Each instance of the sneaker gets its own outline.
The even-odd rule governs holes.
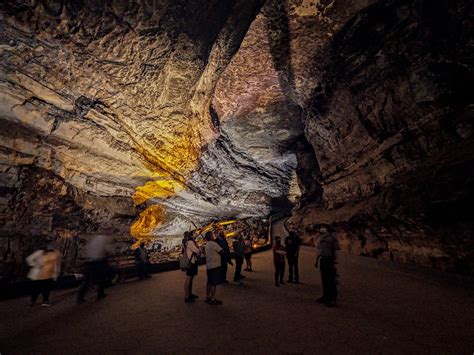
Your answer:
[[[44,304],[43,302],[41,306],[44,307],[51,307],[52,306],[49,302],[45,302]]]
[[[27,306],[27,309],[32,309],[35,305],[36,304],[31,304]]]
[[[233,284],[236,285],[240,285],[238,286],[242,285],[242,281],[234,281]]]
[[[190,297],[191,298],[185,298],[184,302],[187,303],[194,303],[195,301],[195,299]]]
[[[199,298],[200,297],[194,294],[191,294],[190,298],[195,299]]]

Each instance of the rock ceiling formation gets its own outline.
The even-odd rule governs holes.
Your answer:
[[[168,0],[102,1],[18,0],[1,3],[0,123],[0,211],[2,250],[22,250],[42,236],[67,237],[106,230],[137,237],[180,234],[193,223],[202,224],[218,218],[268,215],[272,211],[288,208],[297,200],[289,225],[305,236],[312,235],[319,224],[332,224],[347,250],[465,272],[473,269],[472,222],[465,209],[472,194],[472,4],[468,1],[430,3],[422,0]]]

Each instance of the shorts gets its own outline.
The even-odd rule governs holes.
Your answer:
[[[198,273],[198,267],[197,263],[191,263],[187,270],[186,271],[186,276],[196,276]]]
[[[221,267],[215,267],[217,268],[208,269],[207,272],[207,278],[208,276],[207,284],[211,286],[215,286],[219,285],[222,278],[221,271]]]

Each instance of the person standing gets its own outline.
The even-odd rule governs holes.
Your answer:
[[[193,282],[194,278],[198,273],[198,268],[199,260],[201,256],[201,251],[197,245],[194,239],[192,232],[186,232],[183,241],[183,247],[189,261],[189,266],[186,270],[186,276],[184,290],[185,288],[185,303],[192,303],[199,297],[192,293]]]
[[[104,235],[97,235],[86,245],[85,250],[86,258],[84,279],[79,289],[77,300],[78,304],[85,302],[85,295],[91,284],[93,282],[97,283],[97,298],[98,300],[106,297],[105,290],[107,267],[107,257],[110,251],[108,238]]]
[[[42,293],[43,301],[42,306],[47,307],[51,305],[49,301],[50,292],[53,286],[54,281],[57,279],[60,271],[60,254],[54,250],[53,244],[49,243],[46,247],[33,253],[26,258],[26,262],[31,268],[27,276],[32,282],[31,302],[28,308],[34,307],[40,293]]]
[[[151,276],[148,271],[148,253],[145,247],[145,243],[141,242],[139,247],[135,249],[135,263],[137,267],[138,276],[140,280],[142,280],[146,278],[150,278]]]
[[[336,257],[336,253],[339,248],[338,240],[330,233],[326,227],[320,229],[321,234],[317,245],[318,251],[315,266],[320,268],[321,278],[323,293],[322,297],[318,298],[316,302],[325,304],[330,307],[335,306],[337,298],[336,271],[335,265]]]
[[[300,239],[297,234],[292,230],[285,239],[285,245],[287,261],[288,261],[289,277],[287,281],[289,283],[293,283],[299,284],[299,275],[298,262],[300,243],[301,245]]]
[[[220,254],[221,262],[221,283],[228,283],[227,276],[228,264],[233,265],[231,258],[231,255],[229,246],[226,239],[223,231],[219,231],[217,235],[216,241],[218,245],[222,248],[222,253]]]
[[[242,237],[238,232],[233,240],[233,248],[235,263],[235,271],[234,276],[233,283],[237,285],[241,285],[242,283],[242,278],[243,278],[241,274],[244,257],[244,243]]]
[[[281,285],[284,285],[283,279],[284,275],[285,265],[285,255],[286,253],[285,248],[281,243],[281,239],[278,235],[275,238],[275,244],[273,248],[274,261],[275,273],[275,286],[278,287]]]
[[[248,234],[244,241],[244,258],[245,256],[246,266],[245,271],[250,272],[252,272],[253,271],[252,267],[252,263],[251,259],[252,255],[252,243]]]
[[[218,305],[222,304],[222,301],[216,299],[215,297],[217,286],[220,282],[222,273],[221,272],[221,254],[223,250],[215,240],[212,232],[208,231],[205,236],[207,242],[205,248],[206,261],[207,279],[206,294],[206,298],[205,302],[211,305]]]

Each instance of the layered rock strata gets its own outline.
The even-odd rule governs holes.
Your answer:
[[[416,263],[464,273],[471,273],[473,269],[472,219],[469,213],[473,191],[472,94],[473,90],[472,45],[472,4],[466,1],[456,2],[389,1],[378,3],[357,14],[339,31],[325,49],[328,63],[306,106],[305,134],[314,149],[321,173],[320,184],[323,190],[322,202],[303,203],[289,222],[308,236],[316,235],[318,225],[329,224],[333,226],[345,248],[353,252],[410,263]]]

